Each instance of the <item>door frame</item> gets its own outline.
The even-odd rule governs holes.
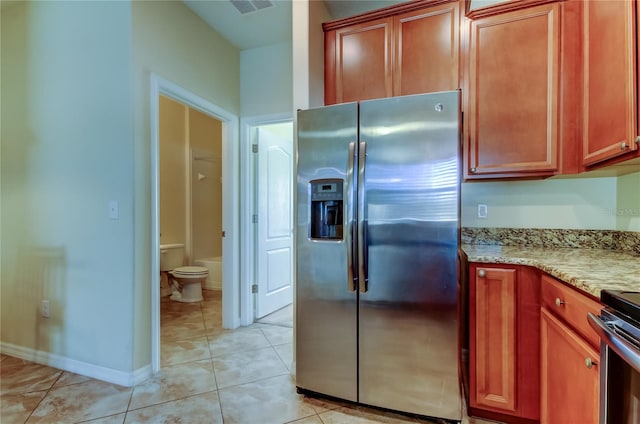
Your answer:
[[[257,226],[253,222],[253,216],[257,211],[257,175],[256,171],[257,165],[257,159],[252,150],[252,145],[256,140],[256,128],[265,125],[290,122],[294,124],[293,113],[275,113],[241,118],[240,123],[242,133],[240,146],[241,166],[240,180],[241,184],[241,227],[247,230],[242,233],[241,243],[244,247],[241,259],[241,278],[240,290],[241,312],[241,325],[250,325],[254,321],[256,314],[256,297],[252,292],[252,284],[256,281],[257,269]],[[294,133],[293,141],[295,154],[296,137]],[[295,180],[292,185],[295,187]]]
[[[226,236],[223,240],[223,264],[222,327],[232,329],[240,325],[242,310],[240,303],[239,264],[240,251],[239,202],[239,182],[237,177],[239,168],[238,133],[238,117],[222,108],[171,82],[151,72],[150,79],[150,162],[151,204],[151,229],[150,248],[151,264],[151,356],[152,373],[157,373],[160,369],[160,298],[159,247],[160,240],[159,215],[159,96],[164,95],[208,115],[222,122],[222,154],[223,204],[222,221]]]

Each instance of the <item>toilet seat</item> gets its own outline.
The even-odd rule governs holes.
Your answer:
[[[172,275],[179,278],[200,278],[208,276],[208,270],[206,267],[194,266],[185,266],[174,269],[171,273]]]

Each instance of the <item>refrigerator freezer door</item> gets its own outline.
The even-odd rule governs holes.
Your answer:
[[[359,401],[363,403],[423,415],[451,419],[461,419],[461,401],[458,367],[457,312],[457,265],[459,200],[459,92],[438,93],[360,102],[360,141],[366,143],[366,160],[364,177],[364,214],[360,237],[363,241],[368,268],[367,291],[360,291],[359,310]]]
[[[350,242],[351,228],[349,220],[354,219],[353,201],[355,188],[353,168],[354,158],[354,146],[357,139],[357,103],[351,103],[313,110],[299,111],[298,116],[296,230],[297,277],[296,282],[296,383],[299,388],[357,402],[357,293],[353,282],[348,279],[353,276]],[[342,237],[313,238],[310,232],[312,188],[316,194],[313,199],[322,200],[324,185],[329,192],[335,187],[341,186],[344,211],[340,214],[332,210],[331,217],[343,216]]]

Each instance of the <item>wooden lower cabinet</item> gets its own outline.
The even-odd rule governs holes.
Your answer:
[[[599,354],[594,348],[546,309],[542,307],[541,316],[541,350],[542,354],[541,367],[542,376],[541,381],[541,424],[597,424],[599,411]],[[531,367],[539,365],[532,362]]]
[[[539,418],[539,369],[535,364],[539,362],[539,317],[540,305],[539,274],[534,269],[517,266],[501,267],[493,265],[470,264],[470,385],[469,402],[471,415],[510,422],[510,418],[519,418],[521,422],[536,422]]]
[[[598,314],[602,306],[596,297],[586,294],[528,266],[470,263],[469,268],[469,415],[510,423],[577,424],[597,424],[599,417],[599,376],[600,370],[599,339],[586,320],[587,312]]]

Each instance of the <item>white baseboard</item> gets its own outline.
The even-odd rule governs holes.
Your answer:
[[[220,281],[205,280],[205,289],[210,290],[222,290],[222,282]]]
[[[131,387],[144,381],[152,376],[151,364],[147,365],[131,372],[125,372],[104,367],[76,360],[51,353],[27,348],[9,343],[0,342],[0,352],[3,354],[70,372],[93,378],[122,386]]]

